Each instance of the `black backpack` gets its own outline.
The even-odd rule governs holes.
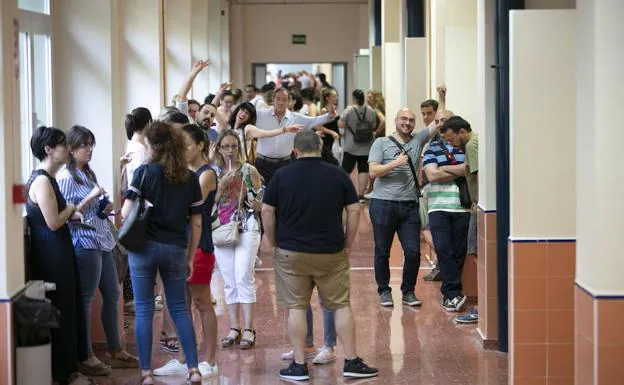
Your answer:
[[[357,120],[355,124],[355,131],[349,126],[347,126],[350,132],[352,133],[355,143],[368,143],[374,140],[374,133],[373,122],[366,120],[366,113],[368,109],[366,106],[362,115],[359,114],[355,106],[353,109],[357,117]]]

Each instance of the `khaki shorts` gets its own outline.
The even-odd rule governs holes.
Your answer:
[[[348,257],[343,251],[333,254],[317,254],[288,251],[277,248],[274,261],[277,297],[279,304],[290,309],[300,309],[304,310],[308,308],[314,286],[316,285],[322,306],[329,310],[335,310],[350,305],[350,266]]]

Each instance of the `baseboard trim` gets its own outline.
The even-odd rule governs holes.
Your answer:
[[[488,350],[497,350],[498,346],[498,340],[490,339],[486,339],[480,329],[477,326],[476,330],[479,341],[483,349]]]

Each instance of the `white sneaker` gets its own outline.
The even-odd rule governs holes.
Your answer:
[[[182,364],[176,359],[172,359],[163,366],[154,370],[153,373],[156,376],[163,376],[182,375],[186,375],[188,371],[186,364]]]
[[[310,346],[312,347],[305,347],[304,351],[305,353],[306,358],[312,358],[316,356],[318,352],[314,346]],[[283,360],[294,360],[294,352],[292,349],[291,351],[284,353],[281,354],[282,361]]]
[[[327,347],[323,346],[320,350],[318,354],[312,360],[313,364],[321,365],[331,363],[335,361],[336,357],[334,349],[331,347]]]
[[[205,361],[198,364],[198,367],[203,378],[215,376],[219,374],[218,367],[216,363],[216,361],[214,366],[211,365],[207,362]]]

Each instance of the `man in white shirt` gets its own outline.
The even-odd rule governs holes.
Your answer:
[[[308,117],[301,114],[290,111],[287,108],[290,98],[290,93],[287,89],[281,88],[275,91],[274,106],[264,109],[257,109],[256,127],[265,130],[271,130],[277,127],[282,128],[294,125],[303,125],[302,129],[305,129],[325,124],[331,121],[335,118],[336,114],[335,105],[328,106],[329,113],[316,117]],[[294,144],[295,133],[288,133],[270,138],[259,138],[257,148],[257,157],[255,165],[264,180],[264,184],[267,185],[275,171],[284,166],[292,162],[292,155]]]
[[[257,106],[258,102],[263,99],[262,96],[257,94],[258,90],[253,84],[249,84],[245,86],[245,101],[249,102],[255,106]]]

